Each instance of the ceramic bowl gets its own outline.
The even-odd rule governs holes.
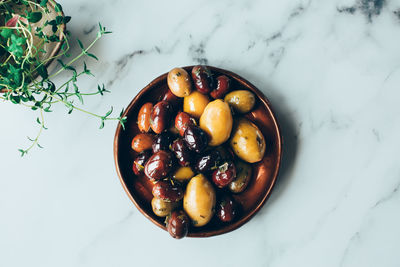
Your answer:
[[[239,194],[232,195],[240,204],[242,208],[240,213],[234,221],[230,223],[221,223],[216,219],[211,220],[208,224],[202,227],[191,227],[187,237],[209,237],[229,232],[238,228],[251,219],[263,206],[270,195],[277,178],[281,162],[282,150],[282,139],[277,120],[266,97],[256,87],[246,80],[233,72],[209,66],[213,73],[230,77],[232,81],[231,86],[234,90],[244,89],[252,91],[256,95],[257,99],[255,108],[245,116],[256,124],[262,132],[266,140],[267,146],[266,152],[263,159],[258,163],[252,164],[253,170],[253,176],[248,186],[245,191]],[[117,126],[114,142],[114,155],[117,172],[122,185],[129,197],[140,212],[156,225],[165,230],[164,218],[157,217],[152,210],[151,204],[152,194],[151,192],[152,184],[144,175],[136,177],[132,170],[132,166],[136,153],[131,148],[131,142],[134,136],[139,133],[137,125],[137,118],[138,112],[142,105],[147,102],[151,102],[156,103],[164,93],[168,90],[167,81],[167,72],[152,81],[136,95],[127,108],[124,114],[127,118],[126,130],[122,129],[121,125]],[[183,67],[190,73],[193,66]]]

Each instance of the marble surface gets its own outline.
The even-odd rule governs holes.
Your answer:
[[[81,86],[93,91],[97,83],[104,83],[113,92],[101,98],[88,99],[85,107],[103,114],[111,105],[118,109],[124,107],[152,79],[174,67],[201,63],[229,69],[248,79],[262,90],[272,103],[281,125],[285,141],[283,167],[272,196],[255,218],[234,232],[213,238],[174,240],[147,220],[133,205],[123,190],[116,174],[112,155],[115,123],[106,124],[105,130],[98,130],[99,122],[76,111],[67,117],[64,107],[48,115],[46,121],[49,130],[44,133],[41,143],[46,149],[34,151],[21,159],[16,148],[28,144],[25,137],[36,133],[35,120],[38,114],[10,104],[0,103],[1,150],[0,199],[0,266],[305,266],[400,266],[398,251],[400,244],[400,166],[399,161],[400,105],[400,0],[297,0],[263,1],[202,0],[194,1],[60,0],[66,13],[73,17],[69,27],[73,37],[77,37],[87,44],[94,37],[96,24],[99,20],[115,33],[105,37],[93,50],[101,58],[100,62],[88,61],[97,78],[82,81]]]

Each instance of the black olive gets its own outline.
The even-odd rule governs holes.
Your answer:
[[[191,162],[193,155],[191,149],[190,151],[183,139],[179,138],[172,143],[171,148],[175,155],[178,160],[179,164],[182,166],[188,166]]]
[[[133,163],[132,169],[136,175],[140,175],[143,172],[144,168],[145,165],[147,161],[151,156],[151,152],[148,150],[141,152],[135,159]]]
[[[217,169],[219,165],[221,160],[221,156],[219,151],[217,150],[212,150],[205,152],[202,156],[198,158],[194,166],[195,169],[199,172],[205,172]]]
[[[173,137],[171,133],[167,132],[162,132],[161,134],[156,137],[154,142],[152,146],[153,152],[155,153],[161,150],[168,151],[173,139]]]
[[[201,129],[198,127],[194,125],[188,125],[185,131],[184,135],[184,139],[189,149],[199,153],[203,152],[207,147],[208,145],[208,137],[206,133]]]

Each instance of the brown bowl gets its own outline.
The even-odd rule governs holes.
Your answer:
[[[261,162],[252,165],[253,169],[253,176],[248,186],[245,191],[239,194],[235,194],[234,197],[242,206],[241,213],[233,222],[226,224],[221,223],[214,219],[209,223],[202,227],[191,227],[188,234],[189,237],[208,237],[229,232],[238,228],[251,219],[260,209],[267,200],[276,181],[281,162],[282,150],[282,139],[277,121],[268,101],[263,94],[253,85],[238,75],[229,71],[213,67],[209,67],[215,74],[219,75],[223,74],[231,78],[232,82],[231,87],[236,90],[243,89],[252,91],[257,97],[256,105],[252,112],[246,114],[246,117],[256,124],[262,132],[267,142],[267,147],[265,155]],[[137,114],[142,105],[147,102],[157,102],[164,93],[168,90],[167,81],[167,72],[154,80],[143,89],[139,93],[132,101],[127,108],[124,114],[127,118],[126,128],[125,132],[119,124],[117,128],[114,141],[114,155],[117,172],[124,188],[129,197],[142,214],[156,225],[165,230],[164,218],[157,217],[153,212],[151,206],[152,192],[152,184],[144,175],[139,177],[135,176],[132,170],[132,164],[136,153],[131,148],[131,140],[139,131],[137,125]],[[183,67],[190,73],[193,66]]]

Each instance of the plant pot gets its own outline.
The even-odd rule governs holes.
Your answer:
[[[64,36],[66,29],[66,25],[62,24],[60,28],[61,30],[58,36],[61,41],[59,42],[52,42],[44,44],[43,49],[46,53],[39,52],[39,57],[41,61],[51,58],[55,57],[59,53],[64,41]],[[42,19],[36,23],[31,23],[33,30],[38,26],[42,26],[45,21],[49,19],[49,21],[54,19],[58,16],[64,17],[63,11],[56,12],[55,7],[56,3],[53,1],[49,1],[47,5],[50,13],[44,15]],[[16,14],[23,14],[26,7],[15,4],[14,3],[13,10]],[[43,29],[43,32],[47,35],[52,34],[52,29],[50,24]],[[6,51],[0,51],[0,64],[5,61]],[[40,40],[38,36],[33,36],[33,44],[36,46]],[[48,68],[53,61],[53,58],[45,63],[45,67]],[[0,25],[5,25],[4,17],[0,19]],[[36,79],[39,75],[38,73],[34,73],[32,78]],[[0,93],[4,93],[6,90],[2,89],[4,90],[0,90]]]

